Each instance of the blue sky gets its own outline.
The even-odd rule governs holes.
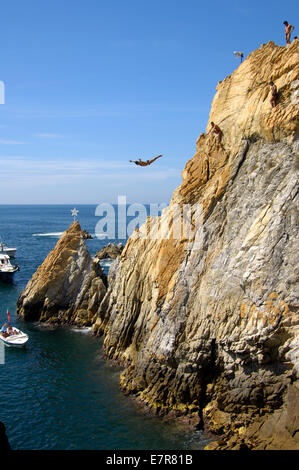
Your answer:
[[[191,0],[116,0],[112,1],[92,0],[11,0],[1,4],[1,26],[0,79],[5,85],[5,104],[0,104],[0,164],[2,169],[0,204],[17,203],[74,204],[87,203],[98,204],[105,201],[115,203],[118,195],[126,195],[128,202],[168,202],[174,189],[181,183],[181,172],[187,161],[194,154],[196,138],[205,129],[217,82],[234,71],[239,64],[233,54],[233,50],[242,50],[246,54],[270,40],[284,46],[283,20],[297,25],[298,3],[292,0],[285,2],[263,0],[247,2],[236,0],[206,2]],[[147,159],[161,153],[165,156],[148,168],[139,168],[127,161],[140,157]]]

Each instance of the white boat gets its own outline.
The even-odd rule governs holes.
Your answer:
[[[9,256],[0,253],[0,281],[7,282],[13,281],[12,280],[13,276],[15,272],[19,270],[19,267],[16,265],[14,266],[11,264]]]
[[[15,333],[5,337],[1,331],[0,334],[0,340],[8,347],[23,347],[27,342],[29,338],[28,335],[17,328],[16,327],[12,327],[13,333]]]
[[[15,256],[17,249],[18,248],[10,248],[6,246],[3,242],[0,242],[0,254],[5,254],[12,258]]]

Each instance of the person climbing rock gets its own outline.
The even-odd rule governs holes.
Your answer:
[[[219,145],[221,142],[223,134],[222,130],[220,129],[218,125],[217,125],[213,122],[211,122],[211,128],[208,134],[208,136],[211,132],[216,135],[217,135]]]
[[[285,33],[286,43],[289,44],[290,44],[290,40],[292,31],[296,28],[295,27],[287,22],[288,21],[284,21],[285,29]]]
[[[276,107],[278,100],[278,91],[276,86],[272,80],[269,84],[271,89],[271,96],[270,101],[272,108]]]
[[[136,164],[136,165],[143,166],[147,166],[151,164],[156,160],[161,157],[162,157],[162,155],[158,155],[158,156],[150,160],[144,161],[143,162],[140,158],[136,161],[131,160],[128,162],[132,162]]]

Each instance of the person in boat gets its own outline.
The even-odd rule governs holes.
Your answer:
[[[211,128],[208,134],[208,136],[211,132],[216,135],[218,139],[218,143],[221,144],[222,136],[223,138],[223,133],[221,129],[220,129],[218,125],[217,125],[213,122],[211,122]]]
[[[289,22],[285,21],[284,20],[285,29],[285,33],[286,43],[289,44],[290,44],[290,40],[292,31],[296,28],[292,25],[287,23]]]
[[[8,332],[7,331],[7,323],[6,323],[1,327],[0,332],[0,334],[5,338],[9,336]]]
[[[9,323],[9,327],[8,325],[6,332],[8,336],[9,336],[17,334],[17,333],[11,325]]]
[[[278,91],[276,86],[272,80],[269,84],[271,88],[271,96],[270,101],[272,108],[276,107],[278,100]]]
[[[0,330],[1,333],[5,333],[7,328],[7,323],[6,323],[3,325],[2,326]]]
[[[128,162],[132,162],[136,164],[136,165],[143,166],[147,166],[151,164],[156,160],[157,160],[157,159],[162,157],[162,155],[158,155],[158,156],[150,160],[144,161],[140,160],[142,159],[140,157],[137,161],[133,161],[131,160]]]
[[[8,335],[9,336],[13,334],[12,326],[9,324],[6,330],[6,332]]]

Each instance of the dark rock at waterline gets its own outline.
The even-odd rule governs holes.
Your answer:
[[[99,260],[104,259],[116,259],[122,252],[124,248],[124,247],[121,242],[117,245],[112,243],[110,243],[95,254],[95,259]]]
[[[6,429],[4,424],[0,421],[0,450],[3,451],[7,451],[11,450],[11,449],[6,433]]]
[[[82,230],[82,237],[84,240],[87,239],[93,239],[92,235],[87,231],[86,230]]]

